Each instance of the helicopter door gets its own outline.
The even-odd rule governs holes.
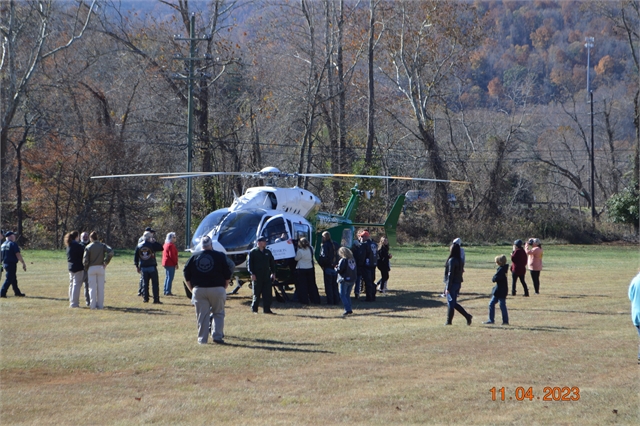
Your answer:
[[[268,220],[264,225],[260,235],[267,238],[267,246],[272,253],[275,260],[295,257],[295,250],[288,230],[284,219],[280,214]]]

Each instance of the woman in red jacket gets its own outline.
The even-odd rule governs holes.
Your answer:
[[[164,288],[164,296],[174,296],[171,292],[172,284],[176,269],[179,269],[178,264],[178,252],[175,244],[176,234],[173,232],[169,232],[166,237],[165,243],[163,247],[162,264],[164,266],[166,274]]]
[[[525,281],[526,269],[528,257],[522,246],[523,244],[522,240],[519,239],[514,242],[513,250],[511,256],[512,266],[511,264],[512,280],[512,296],[516,296],[516,284],[519,278],[524,290],[524,297],[529,297],[528,287]]]

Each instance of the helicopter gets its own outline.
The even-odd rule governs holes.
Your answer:
[[[276,286],[286,300],[285,286],[293,283],[292,263],[295,256],[297,241],[304,236],[314,248],[316,260],[321,250],[321,234],[325,231],[329,232],[333,241],[340,242],[341,246],[352,247],[356,227],[383,228],[391,245],[395,245],[397,223],[404,204],[405,194],[398,196],[384,223],[356,223],[355,219],[360,197],[370,198],[374,192],[357,189],[357,183],[351,190],[350,198],[341,215],[320,211],[321,200],[312,192],[296,186],[290,188],[276,186],[276,180],[282,178],[310,177],[315,178],[362,178],[395,179],[418,181],[464,183],[456,181],[396,176],[381,176],[342,174],[311,174],[285,173],[274,167],[267,167],[257,172],[203,172],[96,176],[92,178],[107,178],[157,176],[163,179],[179,179],[221,175],[259,178],[266,182],[263,186],[249,188],[228,207],[216,210],[205,216],[194,233],[188,251],[196,252],[202,249],[201,241],[204,236],[210,236],[215,250],[225,253],[235,266],[233,274],[237,286],[228,294],[236,294],[249,276],[246,264],[249,252],[254,248],[259,237],[267,238],[267,247],[273,254],[277,267]]]

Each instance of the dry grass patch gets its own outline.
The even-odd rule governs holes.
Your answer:
[[[639,424],[637,337],[631,324],[626,289],[639,264],[636,249],[628,247],[548,246],[546,250],[541,295],[508,297],[511,327],[481,325],[486,318],[495,254],[508,253],[509,247],[469,247],[461,303],[475,318],[471,328],[458,313],[452,326],[445,327],[444,299],[439,298],[446,248],[407,248],[395,249],[388,295],[379,297],[376,303],[355,302],[353,317],[341,318],[341,308],[324,306],[304,308],[296,304],[275,304],[276,316],[250,314],[250,291],[245,288],[227,300],[226,345],[197,345],[194,309],[185,297],[163,298],[164,305],[146,305],[136,296],[138,279],[129,253],[120,253],[107,270],[105,310],[68,309],[66,264],[63,253],[25,252],[30,272],[18,274],[21,288],[29,297],[4,299],[0,302],[1,424],[339,424]],[[532,388],[537,399],[546,387],[580,387],[580,401],[515,401],[516,387]],[[507,401],[491,401],[491,387],[505,387]]]

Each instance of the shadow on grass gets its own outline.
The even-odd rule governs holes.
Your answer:
[[[482,326],[488,329],[499,331],[531,331],[554,332],[560,332],[572,330],[578,329],[573,327],[555,326],[520,326],[511,324],[506,326],[496,325],[498,324],[490,325],[483,324]]]
[[[257,349],[270,351],[287,352],[318,353],[331,354],[335,354],[335,352],[326,350],[316,349],[311,349],[299,348],[299,346],[319,346],[319,344],[313,343],[302,343],[286,342],[277,340],[263,339],[253,339],[228,335],[224,338],[229,338],[236,342],[236,340],[248,343],[233,343],[226,340],[224,346],[240,347],[252,349]]]
[[[390,317],[407,318],[407,315],[398,314],[429,308],[444,308],[447,304],[446,298],[439,298],[440,292],[421,291],[389,290],[386,294],[377,294],[375,302],[366,302],[362,294],[358,300],[351,298],[353,311],[358,315],[370,315]],[[321,297],[322,301],[321,305],[303,305],[298,302],[292,302],[293,295],[288,293],[290,300],[286,302],[277,302],[274,296],[272,307],[276,311],[301,310],[305,313],[291,315],[307,318],[332,319],[340,317],[343,310],[342,304],[334,305],[326,305],[326,297]],[[478,299],[489,299],[486,293],[462,293],[459,299],[461,304]],[[336,310],[336,317],[323,315],[313,315],[312,311],[319,310]],[[240,303],[250,309],[251,297]]]
[[[607,316],[616,315],[625,316],[630,315],[626,312],[617,312],[595,311],[583,311],[577,310],[555,309],[550,309],[528,308],[515,308],[512,310],[524,311],[536,311],[548,313],[554,313],[552,312],[563,313],[578,314],[601,315]],[[509,307],[509,312],[513,309]]]
[[[27,294],[26,299],[51,300],[52,301],[60,301],[69,302],[69,299],[67,298],[44,297],[42,296],[28,296]],[[9,297],[14,297],[11,295],[9,295]]]
[[[135,314],[158,315],[171,315],[175,316],[180,314],[167,311],[158,308],[148,307],[150,308],[142,307],[138,308],[130,307],[118,307],[105,305],[105,310],[118,312],[130,314]]]

